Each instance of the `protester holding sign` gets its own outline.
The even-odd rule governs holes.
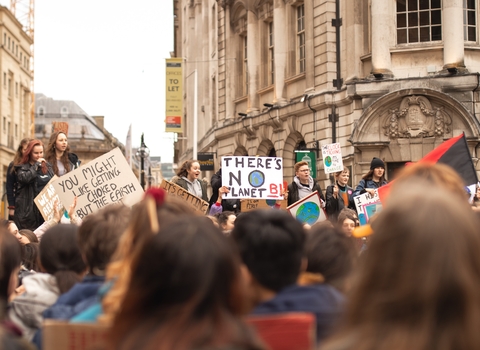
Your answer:
[[[80,162],[77,155],[68,151],[71,149],[69,149],[67,137],[65,133],[61,131],[58,131],[51,134],[48,145],[46,149],[46,159],[52,166],[54,172],[56,176],[61,176],[80,166]]]
[[[306,161],[301,161],[296,163],[294,167],[295,171],[295,176],[293,181],[288,187],[288,207],[292,204],[314,192],[317,191],[320,197],[323,207],[325,200],[323,193],[320,186],[310,175],[310,169]]]
[[[381,159],[374,157],[372,160],[370,167],[370,171],[361,179],[354,192],[352,196],[354,198],[361,194],[368,192],[372,197],[374,194],[374,190],[378,188],[387,184],[387,180],[385,178],[385,164]]]
[[[177,172],[176,177],[172,178],[172,182],[180,186],[195,196],[200,198],[204,200],[204,201],[208,201],[207,190],[207,184],[203,179],[199,179],[200,173],[200,163],[196,160],[186,160]]]
[[[335,183],[327,187],[326,192],[326,210],[329,220],[333,223],[335,223],[341,210],[346,207],[353,209],[356,208],[352,198],[353,190],[349,185],[348,187],[349,172],[348,168],[344,167],[342,171],[336,172],[334,175],[335,179]]]
[[[50,180],[54,174],[51,166],[43,157],[44,148],[43,143],[39,140],[32,140],[29,143],[23,155],[21,163],[15,166],[18,181],[15,198],[15,207],[16,209],[14,219],[19,229],[27,229],[34,230],[42,224],[44,220],[34,202],[35,197],[40,193],[43,188]]]

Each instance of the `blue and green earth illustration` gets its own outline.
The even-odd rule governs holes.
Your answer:
[[[332,165],[332,160],[330,156],[326,156],[328,157],[325,157],[325,161],[324,161],[326,166],[329,167]]]
[[[308,202],[301,204],[296,213],[296,219],[305,224],[306,223],[310,225],[316,223],[320,216],[320,209],[318,205],[316,203],[312,202]]]
[[[248,177],[248,180],[251,186],[256,188],[259,187],[263,186],[265,182],[265,176],[263,172],[256,170],[255,170],[251,172]]]

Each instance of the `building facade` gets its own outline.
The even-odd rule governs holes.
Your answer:
[[[6,177],[8,165],[13,159],[16,150],[21,140],[26,137],[31,137],[32,124],[30,112],[31,98],[31,92],[30,90],[32,78],[30,71],[30,47],[33,43],[29,36],[24,32],[21,24],[6,7],[0,6],[0,39],[2,44],[0,48],[0,121],[1,125],[0,140],[0,178],[2,182],[2,201],[6,204],[5,191]],[[1,209],[4,210],[3,204]]]
[[[344,164],[350,168],[354,186],[367,171],[373,156],[385,160],[388,177],[407,161],[417,161],[445,140],[464,132],[478,172],[480,151],[480,89],[479,0],[174,0],[175,57],[184,57],[184,133],[175,145],[179,162],[192,157],[193,109],[198,113],[198,152],[216,152],[217,160],[224,154],[283,157],[285,179],[291,181],[294,175],[295,150],[318,149],[323,145],[340,142]],[[324,180],[324,188],[329,183],[319,151],[316,164],[318,180]],[[198,73],[198,104],[194,106],[192,73],[196,69]]]
[[[55,100],[38,92],[35,96],[35,138],[41,140],[46,147],[53,130],[53,123],[64,122],[68,124],[68,142],[71,152],[76,153],[83,165],[96,158],[118,147],[125,153],[124,145],[119,142],[115,137],[104,128],[104,116],[91,117],[79,106],[74,101],[62,100]]]

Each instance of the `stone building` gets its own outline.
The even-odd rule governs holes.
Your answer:
[[[341,143],[343,162],[351,171],[354,186],[368,170],[373,156],[385,160],[388,177],[406,162],[418,160],[446,139],[464,132],[477,169],[480,149],[480,89],[479,0],[186,0],[174,0],[174,57],[184,57],[184,115],[185,131],[175,146],[179,161],[192,157],[193,109],[198,111],[198,152],[216,152],[217,162],[223,154],[273,156],[283,157],[285,179],[291,181],[294,174],[295,150],[317,149],[326,144],[337,142]],[[317,178],[328,184],[320,152],[316,162]],[[194,106],[192,73],[196,69],[198,73],[198,104]]]
[[[30,90],[32,78],[30,72],[30,47],[33,43],[29,36],[23,30],[21,24],[6,7],[0,6],[0,40],[2,44],[0,48],[0,121],[1,125],[0,140],[0,178],[2,182],[3,188],[2,194],[5,195],[5,188],[7,169],[9,164],[13,159],[17,147],[21,139],[31,136],[31,132],[33,125],[30,114],[31,96]],[[6,198],[2,196],[2,201],[6,204]],[[5,205],[1,208],[4,209]]]
[[[117,147],[124,153],[124,145],[120,143],[117,139],[104,128],[104,116],[91,117],[73,101],[63,100],[55,100],[38,92],[35,96],[35,137],[47,145],[53,129],[53,122],[64,122],[68,123],[68,141],[71,152],[76,153],[83,165]]]

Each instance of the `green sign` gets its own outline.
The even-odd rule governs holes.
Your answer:
[[[316,180],[316,174],[317,176],[316,169],[316,155],[315,151],[303,150],[296,150],[295,153],[295,163],[302,161],[306,161],[308,163],[310,170],[310,174],[314,180],[315,178]]]

